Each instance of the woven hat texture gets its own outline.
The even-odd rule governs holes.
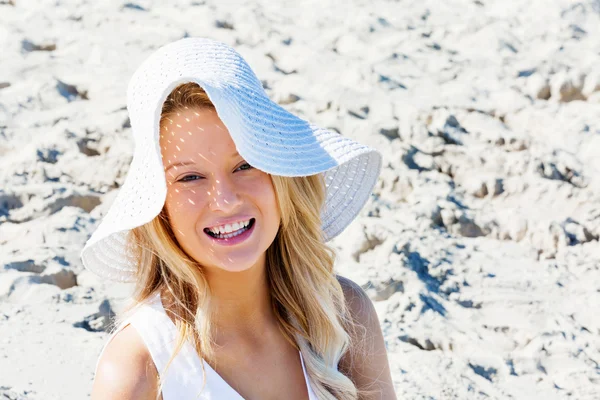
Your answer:
[[[381,169],[381,155],[376,150],[330,130],[319,127],[289,112],[270,99],[264,90],[261,82],[241,55],[228,45],[208,38],[184,38],[162,46],[148,57],[133,74],[127,89],[127,107],[134,139],[134,155],[125,180],[109,209],[81,251],[82,263],[91,271],[105,278],[118,281],[132,281],[136,263],[126,246],[126,236],[129,230],[147,223],[159,214],[165,203],[167,187],[159,145],[159,122],[163,103],[172,90],[182,83],[195,82],[203,88],[214,105],[219,117],[227,128],[240,155],[254,167],[273,175],[288,176],[304,176],[324,173],[327,192],[326,202],[321,212],[323,237],[326,242],[339,234],[355,218],[370,196]]]

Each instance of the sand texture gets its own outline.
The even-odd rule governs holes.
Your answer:
[[[0,399],[88,399],[96,360],[107,335],[108,322],[130,292],[129,285],[104,282],[83,269],[78,254],[123,184],[132,156],[133,144],[126,106],[126,89],[129,78],[142,60],[161,45],[186,36],[206,36],[231,44],[249,61],[271,98],[298,115],[381,150],[385,163],[375,191],[358,218],[331,244],[338,250],[337,271],[363,286],[376,305],[388,350],[398,399],[600,399],[600,0],[430,0],[182,1],[0,0]]]

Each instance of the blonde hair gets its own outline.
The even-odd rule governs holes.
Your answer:
[[[284,177],[271,175],[276,197],[281,213],[281,225],[274,241],[267,251],[266,264],[271,303],[282,332],[288,341],[301,351],[311,386],[319,399],[358,399],[358,392],[353,382],[337,369],[340,360],[350,347],[351,337],[349,333],[354,326],[346,305],[342,288],[333,271],[335,253],[322,239],[320,212],[326,196],[323,176],[319,174],[305,177]],[[176,348],[164,370],[166,370],[187,339],[191,342],[201,358],[212,359],[214,353],[211,326],[210,289],[201,266],[181,249],[172,231],[164,207],[160,214],[147,224],[133,229],[129,232],[128,241],[138,263],[133,304],[140,304],[156,293],[164,293],[173,303],[165,309],[175,323],[179,332]],[[161,122],[177,111],[185,109],[215,109],[207,94],[197,83],[179,84],[163,103]]]

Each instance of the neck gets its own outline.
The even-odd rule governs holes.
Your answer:
[[[211,306],[213,310],[212,317],[213,326],[219,330],[235,333],[254,332],[274,322],[275,318],[272,308],[267,278],[266,264],[264,257],[260,262],[248,269],[240,272],[231,272],[216,268],[207,269],[206,275],[211,291]]]

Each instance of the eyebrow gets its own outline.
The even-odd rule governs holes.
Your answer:
[[[181,162],[178,162],[171,164],[165,168],[165,171],[166,173],[169,169],[174,168],[191,165],[194,165],[195,163],[191,161],[185,161]]]
[[[177,162],[169,165],[165,168],[164,172],[167,172],[169,169],[179,167],[187,166],[191,165],[195,165],[195,162],[193,161],[183,161],[181,162]],[[236,151],[229,157],[232,158],[238,157],[241,155]]]

